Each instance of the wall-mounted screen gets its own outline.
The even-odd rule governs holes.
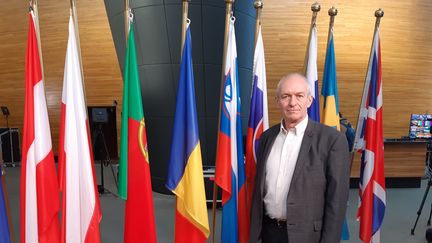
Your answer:
[[[410,124],[409,137],[414,139],[415,138],[431,138],[432,136],[431,132],[432,120],[432,114],[411,114]]]

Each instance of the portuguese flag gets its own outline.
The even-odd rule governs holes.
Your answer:
[[[149,159],[147,149],[147,143],[140,84],[136,53],[133,22],[131,22],[129,33],[124,71],[124,87],[120,149],[119,184],[119,196],[126,201],[125,211],[124,242],[156,242],[156,232],[154,220],[154,210],[150,174]]]

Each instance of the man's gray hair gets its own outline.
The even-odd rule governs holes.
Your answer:
[[[307,92],[308,96],[312,95],[311,92],[311,88],[309,83],[304,75],[300,73],[291,73],[282,77],[278,83],[276,89],[276,97],[280,97],[281,91],[281,86],[283,82],[290,79],[295,77],[304,80],[305,83],[307,87]]]

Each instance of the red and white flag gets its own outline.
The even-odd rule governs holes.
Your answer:
[[[91,148],[86,108],[83,89],[82,76],[78,47],[74,24],[72,16],[70,16],[69,23],[69,36],[66,55],[62,100],[61,123],[59,154],[59,176],[62,195],[62,218],[61,243],[68,242],[100,242],[100,237],[99,224],[101,220],[101,215],[99,199],[96,187],[93,159]]]
[[[53,153],[44,87],[37,37],[35,27],[35,17],[31,11],[29,17],[28,44],[27,44],[25,74],[26,75],[25,92],[25,105],[23,134],[22,157],[20,196],[20,238],[22,243],[28,243],[59,242],[59,229],[60,229],[58,217],[59,207],[59,191]]]

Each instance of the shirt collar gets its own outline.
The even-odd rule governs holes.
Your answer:
[[[288,132],[292,131],[295,135],[299,135],[304,133],[306,129],[308,122],[308,117],[306,114],[306,117],[299,123],[293,128],[287,130],[284,126],[284,121],[283,119],[281,120],[280,131],[281,132],[284,134],[288,134]]]

